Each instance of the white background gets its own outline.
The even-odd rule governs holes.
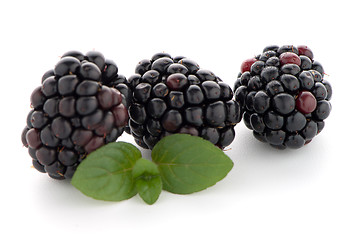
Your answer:
[[[355,1],[186,1],[89,1],[0,1],[0,12],[1,126],[1,182],[0,239],[105,239],[291,239],[360,239],[360,221],[359,104],[359,8]],[[321,62],[333,87],[332,111],[326,122],[325,130],[308,145],[299,150],[278,151],[254,139],[242,122],[236,127],[237,137],[226,152],[234,162],[234,167],[225,179],[207,190],[192,195],[176,195],[164,192],[153,206],[148,206],[137,196],[127,201],[112,203],[94,200],[83,195],[67,182],[53,180],[31,168],[31,160],[21,143],[20,137],[30,105],[29,98],[32,90],[39,85],[42,74],[53,67],[63,53],[69,50],[78,50],[85,52],[95,49],[116,62],[121,73],[128,77],[134,72],[135,65],[139,60],[151,57],[154,53],[164,51],[173,55],[184,55],[197,61],[202,68],[211,70],[232,86],[238,73],[242,61],[261,52],[264,47],[271,44],[306,44],[314,51],[315,59]],[[125,135],[120,140],[132,142],[131,137]],[[145,157],[151,154],[147,151],[142,151]]]

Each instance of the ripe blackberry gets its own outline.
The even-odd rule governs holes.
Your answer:
[[[267,142],[273,146],[280,149],[291,148],[299,148],[308,143],[324,128],[324,120],[329,116],[331,109],[331,105],[329,101],[332,95],[332,89],[330,83],[324,79],[324,71],[322,65],[313,59],[313,52],[306,46],[299,46],[287,45],[280,47],[273,45],[265,48],[262,53],[256,57],[244,61],[241,66],[241,70],[235,83],[235,100],[238,101],[243,108],[244,112],[243,116],[245,125],[252,130],[255,137],[260,141]]]
[[[231,143],[235,137],[234,127],[241,119],[241,113],[239,103],[233,100],[233,94],[232,89],[211,71],[201,69],[197,63],[185,57],[178,57],[172,58],[168,53],[157,53],[149,60],[143,60],[138,63],[135,70],[135,74],[129,78],[129,84],[132,88],[133,93],[132,104],[129,108],[129,126],[137,144],[142,147],[152,149],[157,142],[163,137],[173,133],[185,133],[202,137],[223,148]]]
[[[27,124],[22,133],[21,140],[28,149],[29,153],[33,160],[33,167],[42,172],[47,173],[51,177],[57,179],[71,178],[77,166],[87,154],[107,143],[115,141],[123,133],[124,127],[128,121],[128,114],[127,109],[124,105],[124,99],[121,93],[115,88],[106,86],[109,82],[122,77],[118,75],[116,65],[108,66],[109,61],[105,59],[101,53],[93,51],[89,52],[85,55],[75,50],[64,54],[53,70],[46,72],[42,79],[42,84],[33,91],[30,98],[32,108],[27,117]]]

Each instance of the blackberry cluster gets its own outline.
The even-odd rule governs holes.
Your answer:
[[[123,104],[126,100],[119,91],[105,85],[119,82],[115,85],[125,82],[123,77],[117,74],[117,67],[113,62],[106,60],[101,53],[93,51],[89,52],[85,55],[76,51],[71,51],[63,55],[53,70],[46,72],[42,79],[42,84],[34,90],[30,97],[32,109],[29,113],[27,119],[27,124],[22,133],[22,142],[28,148],[29,154],[33,160],[33,165],[38,171],[46,173],[51,177],[57,179],[71,178],[80,162],[90,153],[106,143],[115,141],[123,132],[124,128],[128,121],[128,114],[127,109]]]
[[[172,57],[166,53],[157,53],[149,60],[141,60],[136,67],[134,75],[129,78],[129,85],[131,86],[133,94],[132,103],[129,109],[129,114],[130,118],[129,125],[135,141],[139,146],[152,149],[157,142],[163,137],[175,133],[185,133],[201,137],[208,140],[222,149],[233,141],[235,135],[234,126],[240,121],[242,116],[239,103],[233,100],[233,93],[231,87],[225,83],[211,71],[200,69],[197,63],[185,57]]]
[[[306,46],[299,46],[287,45],[280,47],[273,45],[265,48],[262,53],[254,58],[246,60],[242,63],[240,72],[234,86],[235,98],[244,108],[244,112],[243,117],[245,125],[252,130],[255,137],[262,142],[266,142],[279,149],[292,148],[299,148],[308,143],[324,128],[324,120],[329,116],[331,109],[331,105],[329,101],[332,95],[332,89],[330,83],[324,79],[324,70],[321,64],[313,59],[313,52]]]

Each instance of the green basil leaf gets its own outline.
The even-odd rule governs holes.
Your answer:
[[[151,205],[156,202],[161,192],[162,188],[162,183],[159,171],[157,165],[150,161],[143,158],[139,158],[136,162],[133,168],[132,173],[134,180],[135,178],[135,183],[136,189],[141,197],[146,203]]]
[[[182,194],[188,194],[205,189],[215,184],[226,176],[233,166],[233,163],[229,157],[221,150],[210,142],[201,138],[185,134],[173,134],[162,139],[156,144],[152,151],[152,159],[158,166],[163,184],[163,189],[173,193]]]
[[[131,144],[123,142],[114,142],[106,145],[89,154],[79,165],[72,179],[71,183],[84,194],[95,199],[111,201],[119,201],[131,198],[136,194],[135,184],[132,175],[132,171],[137,159],[141,158],[141,152],[136,147]]]

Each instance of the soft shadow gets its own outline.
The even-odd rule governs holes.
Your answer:
[[[55,206],[60,205],[66,205],[73,208],[86,208],[90,206],[92,207],[109,205],[113,205],[115,202],[96,200],[83,194],[73,186],[71,184],[70,180],[55,180],[50,178],[44,174],[41,179],[39,178],[36,182],[34,187],[36,190],[36,196],[39,200]]]
[[[323,146],[327,144],[324,139],[317,135],[311,143],[299,149],[294,150],[290,149],[281,150],[271,147],[268,143],[263,143],[254,138],[251,131],[244,126],[236,126],[236,137],[234,141],[230,146],[230,150],[224,152],[234,161],[234,167],[228,175],[234,183],[234,188],[245,187],[262,187],[274,185],[279,185],[298,182],[304,182],[317,177],[322,170],[322,167],[325,160],[322,157]]]
[[[140,149],[142,156],[142,158],[149,159],[147,160],[152,160],[151,155],[151,150],[142,148],[138,146],[136,146]]]

